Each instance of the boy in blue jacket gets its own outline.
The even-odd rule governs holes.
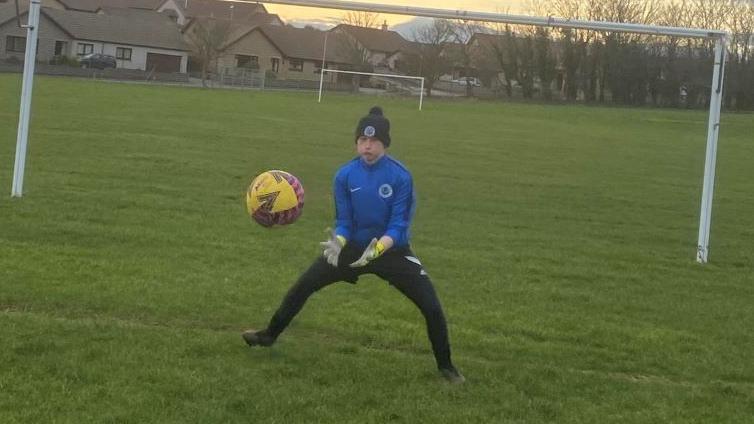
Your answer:
[[[358,123],[355,135],[357,157],[340,168],[334,178],[334,194],[336,210],[335,228],[327,241],[322,242],[323,254],[301,276],[285,297],[266,329],[260,331],[250,330],[243,333],[243,338],[249,346],[271,346],[313,293],[333,283],[341,281],[355,283],[361,274],[374,274],[387,281],[415,304],[424,316],[430,341],[438,368],[442,376],[452,383],[463,383],[465,379],[452,363],[446,322],[442,307],[429,277],[409,245],[409,230],[415,207],[415,199],[411,174],[405,166],[387,154],[386,150],[390,145],[390,124],[380,107],[374,107]]]

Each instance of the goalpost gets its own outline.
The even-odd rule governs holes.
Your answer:
[[[336,0],[259,0],[263,3],[284,4],[298,6],[382,13],[448,19],[455,19],[510,24],[616,32],[671,36],[686,38],[702,38],[716,41],[708,126],[704,177],[696,258],[699,263],[707,263],[709,256],[709,242],[717,147],[720,125],[720,117],[728,37],[728,32],[720,30],[670,27],[624,23],[578,20],[550,17],[537,17],[484,12],[475,12],[460,10],[450,10]]]
[[[388,78],[392,78],[413,80],[417,80],[420,82],[419,93],[419,110],[422,111],[423,102],[425,79],[424,77],[384,74],[378,73],[360,72],[329,69],[325,69],[324,66],[321,70],[318,103],[321,103],[323,93],[324,77],[325,73],[342,74],[361,75]]]
[[[39,28],[41,0],[30,0],[28,12],[28,21],[26,25],[21,24],[18,0],[16,0],[16,13],[19,27],[27,29],[22,88],[17,140],[11,197],[21,197],[23,192],[23,183],[25,171],[26,156],[28,140],[29,124],[31,112],[31,103],[33,87],[33,78],[35,70],[35,61]]]

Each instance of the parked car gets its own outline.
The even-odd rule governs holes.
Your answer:
[[[462,77],[460,78],[452,81],[453,83],[465,86],[470,85],[475,87],[479,87],[481,86],[481,82],[477,78],[473,77]]]
[[[91,53],[93,54],[88,54],[82,57],[79,61],[82,68],[92,68],[96,69],[115,68],[117,66],[115,57],[108,55],[97,53]]]

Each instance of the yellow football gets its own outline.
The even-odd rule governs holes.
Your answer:
[[[296,221],[302,213],[304,201],[304,189],[298,178],[287,172],[278,170],[270,170],[262,173],[253,179],[247,190],[246,203],[248,213],[256,222],[266,227],[270,227],[274,225],[287,225]]]

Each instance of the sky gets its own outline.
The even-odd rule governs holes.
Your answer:
[[[354,0],[360,2],[443,9],[490,12],[510,13],[514,14],[521,13],[521,4],[525,4],[525,0],[466,0],[462,1],[458,0],[381,0],[373,2],[361,0]],[[340,22],[347,11],[342,10],[301,7],[271,4],[264,4],[269,12],[277,14],[286,22],[299,26],[307,23],[319,26],[331,26]],[[387,22],[390,27],[406,23],[413,20],[413,16],[387,15],[380,14],[381,19]]]

